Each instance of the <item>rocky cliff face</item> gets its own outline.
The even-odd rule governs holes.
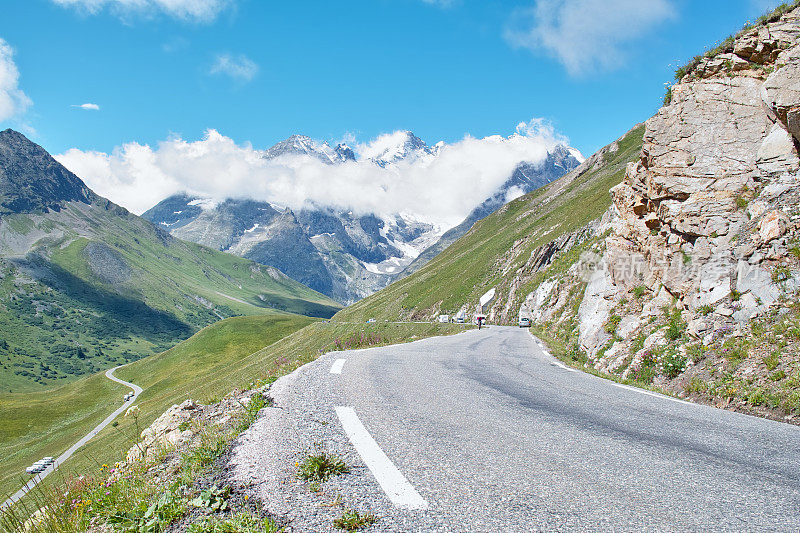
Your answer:
[[[773,272],[782,266],[790,266],[788,249],[800,218],[798,207],[798,133],[795,116],[800,112],[800,14],[797,10],[774,22],[737,37],[733,52],[706,59],[671,88],[672,101],[647,122],[641,160],[628,166],[624,182],[611,191],[617,216],[612,233],[606,240],[606,289],[621,291],[642,284],[655,293],[665,289],[685,312],[693,334],[708,333],[714,321],[695,317],[712,305],[724,317],[732,306],[724,305],[733,295],[740,303],[729,320],[739,325],[762,313],[780,297],[781,289],[772,282]],[[583,347],[593,354],[606,342],[595,323],[581,328]],[[795,287],[791,275],[784,285],[784,292]]]
[[[771,408],[800,413],[799,372],[796,347],[775,330],[795,331],[797,320],[797,291],[800,286],[800,189],[800,7],[786,13],[782,11],[727,42],[717,54],[697,59],[671,89],[665,106],[647,122],[640,159],[628,164],[623,182],[612,189],[611,221],[568,275],[550,278],[529,295],[525,311],[548,323],[551,331],[558,331],[566,313],[579,333],[571,352],[597,370],[657,384],[682,395],[698,394],[725,404],[735,402],[752,410],[769,403]],[[557,305],[578,287],[586,287],[574,316]],[[764,356],[777,346],[773,361]]]

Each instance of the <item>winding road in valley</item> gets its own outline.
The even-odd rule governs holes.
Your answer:
[[[237,481],[250,484],[269,508],[289,519],[295,531],[332,531],[332,519],[348,508],[372,512],[378,517],[376,531],[800,531],[800,427],[699,405],[618,384],[565,367],[545,351],[526,329],[494,327],[383,348],[331,353],[277,381],[271,390],[275,403],[242,438],[233,459]],[[294,466],[298,453],[318,442],[344,458],[352,472],[324,483],[318,494],[296,479]]]
[[[120,414],[132,405],[143,389],[137,385],[120,379],[113,375],[117,369],[127,365],[121,365],[110,369],[105,372],[106,377],[113,381],[129,387],[134,393],[132,398],[125,402],[86,435],[79,440],[63,453],[49,466],[41,472],[31,477],[29,481],[19,490],[5,501],[0,507],[1,510],[16,502],[22,498],[48,475],[54,471],[67,460],[80,448],[107,426]]]

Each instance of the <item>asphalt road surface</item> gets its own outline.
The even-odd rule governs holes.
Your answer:
[[[119,379],[113,375],[114,371],[126,365],[121,365],[105,371],[105,374],[108,379],[131,388],[134,394],[132,398],[125,402],[91,431],[74,444],[67,450],[55,459],[53,463],[40,473],[33,475],[27,483],[19,490],[5,501],[0,507],[2,509],[18,501],[48,475],[54,471],[67,460],[80,448],[107,426],[121,413],[132,405],[138,396],[142,392],[142,388],[132,383]]]
[[[375,531],[800,531],[800,427],[698,405],[627,387],[564,367],[542,349],[526,329],[495,327],[377,349],[330,353],[275,383],[271,392],[276,402],[241,440],[234,457],[237,478],[252,487],[270,509],[289,518],[293,532],[330,529],[330,519],[349,507],[373,512],[378,518]],[[289,455],[314,442],[322,442],[353,466],[351,473],[326,483],[318,494],[296,479]]]

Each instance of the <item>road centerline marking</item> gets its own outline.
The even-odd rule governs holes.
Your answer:
[[[343,367],[346,361],[346,359],[337,359],[333,364],[330,369],[330,373],[333,374],[341,374],[342,372]]]
[[[396,507],[408,509],[427,509],[429,504],[414,488],[400,471],[382,450],[366,429],[358,417],[353,408],[338,406],[334,408],[349,439],[387,496]]]

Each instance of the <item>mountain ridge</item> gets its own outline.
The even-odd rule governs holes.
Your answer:
[[[547,183],[579,164],[574,149],[558,144],[538,163],[521,162],[497,192],[477,206],[461,224],[447,233],[445,241],[440,241],[443,231],[437,224],[401,214],[360,214],[344,209],[311,204],[292,211],[294,217],[277,224],[276,213],[287,209],[264,202],[230,199],[216,202],[182,193],[169,197],[141,215],[178,237],[242,256],[277,268],[289,276],[345,304],[352,303],[388,285],[412,264],[416,269],[479,220],[505,203],[509,194],[522,194]],[[401,131],[379,137],[370,149],[359,154],[360,160],[385,169],[404,162],[430,161],[442,151],[442,143],[430,147],[410,131]],[[295,156],[311,157],[331,166],[355,162],[357,158],[351,149],[340,144],[334,149],[327,143],[301,135],[293,135],[264,151],[264,158],[275,160]],[[246,203],[262,215],[254,217],[238,208]]]
[[[158,227],[92,192],[79,178],[58,163],[42,148],[14,130],[0,133],[0,186],[13,212],[7,207],[0,215],[0,391],[34,389],[43,385],[60,383],[113,364],[127,362],[164,349],[206,325],[225,317],[247,314],[300,313],[328,317],[341,306],[284,275],[279,270],[178,239]]]

